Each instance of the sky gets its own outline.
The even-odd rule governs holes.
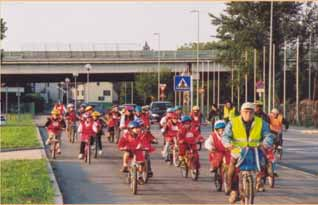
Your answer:
[[[106,50],[122,49],[139,50],[147,40],[151,49],[158,50],[158,37],[153,33],[160,33],[160,50],[173,50],[186,43],[197,41],[197,13],[191,13],[191,10],[200,10],[200,41],[203,42],[214,40],[211,36],[216,34],[216,27],[211,24],[211,19],[208,14],[209,13],[219,16],[223,11],[225,7],[224,3],[218,2],[103,2],[10,2],[1,2],[1,15],[7,23],[8,30],[5,38],[2,43],[2,47],[6,50]]]

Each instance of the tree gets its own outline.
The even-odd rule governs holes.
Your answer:
[[[224,63],[229,65],[234,63],[242,74],[252,72],[253,64],[253,58],[251,58],[253,49],[257,49],[258,53],[258,60],[263,58],[263,46],[267,47],[266,64],[268,60],[268,54],[270,27],[270,2],[234,2],[230,3],[226,3],[226,7],[225,12],[218,17],[210,13],[212,25],[217,26],[217,34],[220,39],[220,43],[225,49],[218,53],[220,58]],[[309,33],[316,33],[317,29],[318,15],[316,3],[280,2],[274,2],[273,5],[274,10],[273,15],[273,42],[276,46],[275,53],[275,57],[276,77],[275,81],[278,85],[278,90],[282,90],[282,86],[283,48],[284,40],[288,41],[290,45],[295,45],[295,41],[298,35],[300,38],[300,69],[303,70],[308,67],[304,59],[308,52],[305,45],[306,41],[308,41]],[[302,86],[302,91],[306,90],[305,83],[301,83],[305,78],[304,74],[305,72],[301,71],[300,82]],[[288,87],[295,89],[295,83],[289,81]],[[258,67],[262,67],[263,62],[259,60]],[[249,57],[245,60],[245,52],[247,52]],[[243,74],[241,78],[238,82],[242,81]],[[251,90],[255,89],[249,85]],[[252,80],[251,74],[249,79]],[[278,96],[282,94],[278,92]],[[300,95],[304,95],[303,91]],[[265,69],[268,69],[267,64]],[[289,96],[294,98],[294,95]],[[308,29],[313,27],[313,29]]]
[[[0,38],[2,40],[6,37],[5,32],[6,32],[8,28],[7,29],[6,23],[3,19],[2,17],[0,20],[1,21],[0,24],[1,27],[0,30],[1,31]]]

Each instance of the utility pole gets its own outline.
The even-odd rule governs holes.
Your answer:
[[[265,73],[266,67],[266,48],[267,47],[263,46],[263,82],[264,86],[263,99],[263,109],[265,112],[266,108],[266,71]]]
[[[297,46],[296,63],[296,120],[298,124],[299,122],[299,37],[297,37]]]
[[[273,80],[272,78],[273,82],[273,93],[272,91],[273,95],[273,99],[272,97],[273,103],[273,108],[276,107],[275,96],[276,98],[276,91],[275,93],[276,89],[276,85],[275,80],[276,76],[275,74],[276,70],[275,65],[275,44],[273,44]]]
[[[245,59],[246,65],[245,63],[246,67],[245,80],[245,102],[248,102],[248,74],[247,76],[248,70],[248,69],[247,54],[248,56],[247,51],[246,49],[245,54]]]
[[[257,52],[255,48],[254,50],[254,102],[256,102],[256,77],[257,67],[256,69],[257,65],[255,64],[257,64],[256,60],[257,62],[256,56],[257,58]]]
[[[283,75],[283,99],[284,103],[283,106],[283,114],[285,118],[286,116],[286,72],[287,66],[286,68],[287,64],[286,66],[287,54],[287,44],[285,39],[284,44],[284,60]]]
[[[209,100],[210,96],[210,63],[211,62],[207,61],[207,116],[208,116],[210,104],[210,98]]]
[[[234,83],[233,85],[234,77],[234,70],[233,65],[234,67],[233,63],[233,59],[232,61],[231,72],[231,101],[233,104],[234,98]]]
[[[269,52],[269,75],[268,92],[268,114],[271,110],[271,81],[272,75],[271,70],[272,72],[272,43],[273,23],[273,1],[271,1],[270,14],[270,38],[269,47],[270,45]]]

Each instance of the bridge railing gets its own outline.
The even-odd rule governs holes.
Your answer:
[[[158,51],[132,51],[126,50],[128,51],[8,51],[4,52],[4,61],[19,60],[34,60],[38,59],[39,60],[74,59],[121,59],[121,60],[125,59],[129,60],[136,59],[153,60],[158,58]],[[187,59],[196,59],[197,55],[196,50],[184,50],[180,51],[160,51],[160,60]],[[199,58],[208,59],[213,59],[217,57],[217,50],[200,50],[199,53]]]

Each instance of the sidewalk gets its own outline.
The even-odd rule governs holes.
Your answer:
[[[23,150],[19,151],[1,152],[0,155],[0,160],[22,160],[29,159],[42,159],[44,158],[42,149],[34,149],[32,150]]]

